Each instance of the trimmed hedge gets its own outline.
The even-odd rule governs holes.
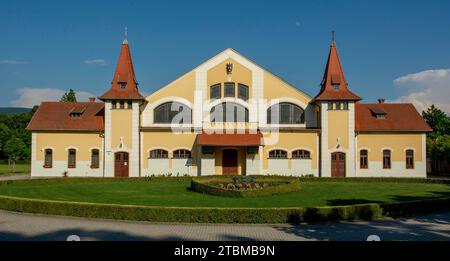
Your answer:
[[[208,223],[285,223],[318,222],[343,220],[366,219],[372,219],[381,217],[382,211],[378,204],[370,204],[336,207],[296,208],[196,208],[174,207],[154,207],[87,203],[56,201],[28,199],[4,196],[0,196],[0,208],[5,210],[21,212],[81,217],[126,220],[161,222],[184,222],[191,223],[195,222]]]
[[[367,220],[385,217],[395,217],[444,210],[450,210],[450,197],[424,200],[393,203],[375,203],[344,206],[317,207],[307,208],[208,208],[164,207],[105,204],[74,202],[32,199],[0,195],[0,209],[12,211],[56,215],[125,220],[164,222],[188,222],[217,223],[281,223],[320,222],[344,220]],[[386,181],[438,183],[450,183],[444,181],[416,179],[400,179],[358,178],[352,179],[303,178],[297,179],[303,182],[328,181],[360,181],[364,182],[377,181]],[[89,179],[101,182],[113,180],[118,181],[142,180],[143,179]],[[68,183],[85,181],[85,178],[62,179]],[[165,178],[153,177],[148,180],[161,179],[169,180],[192,179],[190,178]],[[60,178],[50,180],[34,180],[31,182],[61,182]],[[30,182],[31,181],[2,181],[0,185],[15,183]],[[263,178],[258,176],[257,180],[274,178],[269,176]],[[212,177],[194,178],[205,180]]]
[[[272,196],[278,194],[292,192],[300,190],[300,182],[298,178],[282,177],[268,177],[258,176],[256,181],[265,183],[269,182],[283,182],[284,184],[276,185],[253,190],[231,190],[214,186],[208,184],[218,182],[220,183],[230,181],[231,177],[221,177],[199,178],[195,178],[191,180],[191,185],[190,189],[197,192],[204,193],[217,196],[230,197],[241,197],[246,198],[251,197],[255,197]]]

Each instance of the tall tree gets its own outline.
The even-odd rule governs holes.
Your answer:
[[[74,102],[78,101],[76,99],[76,94],[73,89],[69,89],[69,91],[64,94],[60,100],[62,102]]]
[[[425,120],[430,126],[433,130],[433,131],[429,136],[437,137],[445,134],[450,135],[450,119],[446,114],[446,113],[441,110],[434,105],[430,105],[432,106],[425,111],[422,112],[422,116]]]
[[[5,144],[3,148],[3,149],[5,153],[9,158],[10,166],[12,166],[12,172],[15,173],[16,169],[16,160],[23,156],[24,151],[26,146],[24,142],[20,139],[15,136],[12,136]]]

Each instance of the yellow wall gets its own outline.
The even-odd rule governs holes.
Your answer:
[[[339,138],[339,143],[342,147],[342,149],[348,149],[348,133],[349,117],[348,112],[350,111],[345,110],[339,111],[332,111],[328,111],[328,148],[331,149],[336,148],[337,141]]]
[[[117,148],[120,144],[121,136],[123,139],[123,143],[126,148],[132,148],[132,110],[122,109],[115,109],[111,111],[111,128],[112,132],[111,137],[112,137],[111,144],[113,148]]]
[[[289,152],[294,149],[303,148],[307,149],[311,152],[312,166],[311,164],[312,169],[318,169],[317,162],[318,153],[317,150],[317,141],[318,133],[314,132],[280,132],[277,144],[273,145],[268,145],[264,147],[263,162],[263,168],[266,169],[268,168],[268,164],[269,152],[273,149],[283,149]],[[267,137],[268,133],[264,133],[264,137]]]
[[[94,133],[66,132],[37,132],[36,135],[36,156],[37,160],[44,160],[44,148],[53,148],[53,160],[68,160],[68,151],[65,150],[69,148],[74,148],[78,149],[76,156],[77,160],[86,161],[91,161],[91,153],[90,149],[97,148],[101,151],[103,150],[102,145],[102,139],[98,133]],[[102,153],[100,153],[100,159],[102,159]]]
[[[269,72],[265,71],[264,74],[264,98],[268,100],[280,98],[284,97],[288,97],[300,100],[307,105],[311,99],[308,95],[304,94],[292,86],[283,81]]]
[[[361,148],[365,148],[369,149],[369,161],[382,161],[382,148],[390,148],[394,151],[391,152],[392,161],[405,161],[405,148],[415,148],[414,157],[414,161],[422,161],[422,134],[359,134],[357,137],[357,147],[358,149],[357,154],[359,159]]]
[[[228,82],[232,82],[236,83],[235,95],[237,98],[237,91],[238,93],[237,84],[240,83],[249,86],[249,98],[253,97],[252,96],[252,72],[248,69],[232,59],[226,59],[226,60],[207,71],[207,96],[209,100],[210,94],[210,86],[218,83],[222,84],[221,90],[222,92],[222,97],[224,97],[224,87],[223,83]],[[233,63],[233,70],[231,76],[226,73],[226,63]]]
[[[195,146],[195,142],[197,134],[193,133],[183,134],[176,134],[171,132],[171,129],[166,131],[145,131],[142,133],[143,137],[142,147],[143,149],[143,154],[142,156],[143,160],[144,168],[148,168],[148,164],[149,152],[150,149],[160,148],[169,150],[169,157],[172,153],[174,149],[185,148],[191,150],[191,154],[193,159],[193,164],[196,165],[196,161],[197,147]]]
[[[192,71],[182,76],[146,98],[148,102],[152,103],[162,98],[173,96],[183,98],[188,100],[192,103],[194,103],[195,79],[195,71]]]

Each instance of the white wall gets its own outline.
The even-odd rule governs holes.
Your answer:
[[[395,161],[391,162],[391,169],[383,169],[383,165],[381,161],[369,161],[368,165],[368,169],[359,169],[359,159],[357,162],[356,176],[359,177],[402,177],[409,178],[413,177],[418,178],[416,177],[426,178],[426,165],[425,161],[418,162],[414,162],[414,169],[406,169],[406,165],[405,161]]]
[[[100,168],[96,169],[93,169],[90,167],[91,163],[90,161],[82,161],[76,160],[76,168],[67,168],[67,161],[55,161],[55,159],[52,163],[52,168],[44,168],[44,161],[33,161],[32,166],[32,177],[62,177],[67,170],[67,177],[102,177],[103,175],[102,162],[100,162]]]

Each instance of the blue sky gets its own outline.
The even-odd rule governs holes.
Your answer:
[[[4,1],[0,10],[0,20],[3,36],[0,42],[0,106],[27,106],[42,99],[53,99],[69,87],[77,90],[83,99],[90,95],[99,95],[109,88],[122,42],[124,26],[128,26],[128,35],[136,73],[142,91],[147,95],[165,85],[227,47],[232,47],[254,61],[312,96],[318,91],[328,54],[332,29],[336,31],[336,40],[346,76],[352,90],[364,98],[364,102],[373,102],[380,96],[392,101],[413,102],[418,107],[436,103],[449,112],[450,106],[450,1],[222,1],[121,1]]]

